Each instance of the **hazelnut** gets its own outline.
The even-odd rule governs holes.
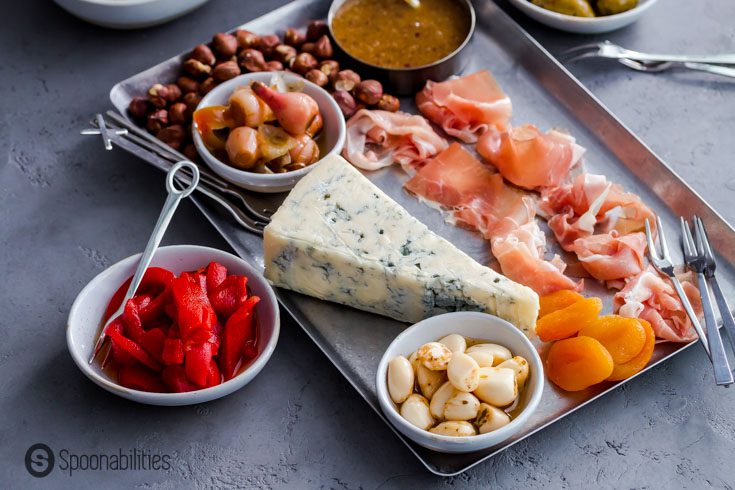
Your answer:
[[[145,118],[148,112],[149,108],[149,101],[142,97],[133,97],[129,104],[128,108],[128,112],[132,118],[139,120]]]
[[[169,124],[168,112],[164,109],[159,109],[148,115],[146,126],[149,131],[153,133],[156,133],[165,127]]]
[[[295,72],[299,74],[303,75],[310,70],[316,68],[318,64],[316,58],[312,55],[308,53],[299,53],[294,59],[290,67]]]
[[[185,130],[182,125],[174,125],[167,127],[160,130],[155,134],[157,138],[170,146],[175,149],[179,149],[184,140],[186,135]]]
[[[343,70],[338,72],[333,83],[334,89],[337,90],[342,90],[350,92],[354,89],[357,84],[361,82],[361,77],[357,73],[352,70]]]
[[[158,83],[152,86],[148,91],[149,99],[150,104],[154,107],[159,109],[167,106],[168,101],[167,97],[169,92],[168,88],[162,84]]]
[[[242,29],[238,29],[235,33],[238,45],[241,49],[246,49],[254,47],[258,44],[259,40],[259,36],[252,32]]]
[[[233,78],[240,75],[241,71],[239,65],[234,61],[227,61],[215,67],[212,74],[212,78],[217,82],[223,82]]]
[[[275,47],[281,44],[280,38],[276,35],[265,35],[260,37],[258,45],[258,49],[265,55],[263,56],[269,57],[273,55],[273,51]]]
[[[182,125],[186,123],[191,114],[188,109],[187,104],[183,102],[177,102],[172,105],[169,109],[169,119],[172,124],[177,124]]]
[[[304,76],[307,80],[321,87],[326,86],[329,82],[328,76],[318,69],[312,69],[307,72]]]
[[[367,105],[373,105],[378,103],[381,99],[383,95],[383,89],[381,83],[376,80],[364,80],[357,84],[354,89],[354,94],[357,99]]]
[[[238,42],[236,37],[230,34],[224,33],[216,33],[212,40],[212,48],[219,58],[229,58],[237,53]]]
[[[214,64],[216,60],[215,56],[210,48],[207,45],[201,44],[195,47],[190,54],[188,59],[193,59],[210,66]]]
[[[212,71],[212,67],[207,64],[205,64],[198,60],[194,59],[190,59],[185,61],[183,65],[183,70],[194,78],[197,79],[202,79],[208,77]]]
[[[276,60],[281,62],[285,64],[289,64],[292,59],[296,57],[297,51],[295,47],[285,44],[280,44],[274,48],[273,56]]]
[[[192,161],[196,161],[198,157],[198,153],[195,146],[194,145],[190,143],[185,146],[183,150],[183,154],[190,160]]]
[[[245,71],[256,72],[263,71],[265,68],[265,60],[262,52],[255,49],[246,49],[240,53],[239,62],[240,67]]]
[[[348,92],[343,90],[336,90],[332,95],[337,103],[346,119],[350,118],[356,111],[356,102],[352,95]]]
[[[214,88],[217,84],[213,78],[211,77],[210,77],[206,79],[200,84],[199,91],[200,95],[205,95]]]
[[[328,26],[324,20],[314,20],[309,23],[307,28],[306,37],[306,41],[315,41],[324,35],[328,34]]]
[[[181,90],[177,84],[166,84],[167,94],[163,97],[170,103],[175,102],[181,98],[182,94]]]
[[[185,94],[183,98],[183,102],[186,106],[189,113],[191,114],[195,111],[201,100],[202,96],[195,92],[191,92],[186,94]]]
[[[195,92],[198,90],[199,84],[196,80],[186,76],[182,76],[178,78],[176,83],[183,93]]]
[[[289,28],[285,30],[284,39],[284,43],[291,46],[299,48],[306,40],[306,35],[294,28]]]
[[[334,60],[323,60],[319,65],[319,70],[323,72],[328,78],[330,82],[334,82],[339,71],[339,63]]]
[[[377,104],[377,109],[392,112],[398,111],[400,107],[400,103],[399,99],[394,96],[387,94],[383,94],[383,95]]]
[[[312,54],[315,51],[316,45],[314,42],[305,42],[301,47],[301,52],[304,52]]]
[[[284,65],[279,61],[277,61],[273,60],[266,63],[265,68],[266,71],[283,71],[284,69]]]
[[[312,53],[315,57],[322,60],[331,58],[333,55],[333,49],[329,37],[323,34],[314,44],[314,49]]]

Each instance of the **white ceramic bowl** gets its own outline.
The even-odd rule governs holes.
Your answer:
[[[378,398],[382,410],[391,423],[404,435],[423,447],[446,453],[461,453],[485,449],[500,443],[515,434],[521,429],[538,406],[544,387],[544,377],[542,363],[538,353],[532,344],[522,332],[506,321],[491,315],[475,312],[458,312],[439,315],[424,320],[410,327],[397,336],[384,353],[377,370],[376,381]],[[530,373],[526,386],[526,405],[522,412],[507,425],[495,431],[475,436],[457,437],[438,435],[418,428],[406,421],[400,414],[397,407],[390,398],[387,387],[387,370],[390,360],[399,355],[407,357],[425,343],[437,340],[452,333],[503,345],[515,355],[524,357],[529,363]]]
[[[111,266],[91,280],[78,295],[71,308],[67,328],[67,344],[73,360],[84,374],[96,384],[117,395],[137,402],[155,405],[172,406],[196,404],[220,398],[241,388],[251,381],[262,369],[273,353],[279,336],[280,324],[278,303],[271,287],[259,272],[242,259],[226,252],[206,247],[187,245],[178,245],[158,248],[151,265],[165,268],[177,274],[186,271],[196,270],[212,261],[218,261],[232,273],[248,276],[248,286],[261,300],[256,307],[258,322],[258,356],[235,377],[219,385],[201,390],[183,393],[151,393],[127,388],[119,385],[100,369],[99,362],[88,363],[100,326],[100,322],[109,300],[122,283],[134,273],[140,254],[129,257]]]
[[[302,178],[313,169],[317,162],[302,169],[278,174],[262,174],[241,170],[230,166],[214,157],[205,146],[194,123],[192,130],[195,147],[200,155],[211,169],[225,179],[243,188],[257,192],[270,193],[288,191]],[[345,120],[339,107],[330,94],[320,87],[292,73],[281,72],[286,84],[303,84],[302,92],[312,97],[318,104],[324,123],[320,137],[325,139],[325,145],[328,151],[319,158],[321,159],[330,154],[340,154],[345,141],[346,133]],[[255,72],[238,76],[217,86],[202,99],[197,109],[215,105],[226,105],[235,88],[248,85],[254,81],[259,81],[267,84],[271,82],[274,72]]]
[[[639,0],[639,4],[632,9],[618,14],[590,18],[576,17],[551,11],[536,5],[527,0],[509,0],[514,6],[535,20],[550,27],[573,33],[588,34],[604,33],[622,28],[638,20],[643,13],[651,7],[658,0]]]
[[[183,15],[197,8],[209,0],[54,0],[58,5],[77,17],[88,22],[105,27],[121,29],[130,29],[148,27],[164,23]]]

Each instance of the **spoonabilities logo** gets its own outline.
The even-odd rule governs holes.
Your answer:
[[[42,443],[38,443],[30,446],[25,455],[25,465],[27,470],[33,477],[40,478],[46,477],[53,469],[55,460],[54,453],[48,445]]]

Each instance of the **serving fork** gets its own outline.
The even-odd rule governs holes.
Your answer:
[[[120,115],[112,111],[107,111],[106,118],[98,114],[92,122],[93,129],[82,130],[82,134],[102,134],[106,149],[112,141],[121,148],[146,161],[160,170],[167,172],[177,161],[188,160],[185,156],[136,126]],[[250,196],[240,189],[236,188],[204,168],[200,168],[200,181],[196,190],[205,195],[224,208],[240,226],[250,232],[261,235],[273,212],[271,208],[259,203],[251,202]],[[183,184],[188,184],[191,176],[185,172],[180,172],[176,179]],[[236,197],[244,209],[230,201],[226,196]]]
[[[717,384],[733,384],[733,377],[714,313],[714,306],[710,297],[707,279],[713,277],[715,268],[714,256],[704,244],[704,237],[703,226],[700,219],[696,215],[693,219],[695,226],[695,232],[696,240],[692,235],[688,222],[682,216],[680,219],[683,237],[682,242],[685,263],[696,275],[701,298],[706,325],[711,357],[715,370],[715,377]],[[726,317],[730,316],[729,308],[720,312],[724,322]]]
[[[580,59],[597,57],[615,59],[627,59],[644,62],[703,63],[726,65],[735,65],[735,54],[693,55],[657,54],[645,53],[624,48],[608,41],[598,43],[586,44],[565,51],[562,55],[565,62],[572,62]]]

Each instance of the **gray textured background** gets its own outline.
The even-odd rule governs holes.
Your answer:
[[[98,141],[77,136],[92,114],[108,107],[107,94],[113,83],[154,64],[221,30],[268,12],[283,2],[216,0],[192,14],[160,28],[129,32],[108,31],[80,22],[45,0],[4,3],[0,81],[0,228],[2,281],[0,300],[0,474],[3,487],[128,487],[163,488],[235,484],[245,487],[347,488],[476,487],[734,488],[735,476],[735,392],[713,386],[711,374],[699,349],[692,349],[598,402],[461,476],[445,479],[429,475],[373,413],[297,326],[285,320],[279,345],[270,363],[253,383],[229,397],[205,405],[179,408],[154,408],[127,402],[96,387],[77,370],[66,351],[64,328],[69,306],[83,285],[106,266],[141,249],[163,201],[163,175],[121,151],[105,153]],[[631,72],[610,62],[592,62],[572,67],[572,71],[633,130],[707,198],[731,223],[735,223],[735,82],[692,74],[650,75]],[[724,0],[661,0],[638,24],[604,37],[636,49],[681,52],[735,52],[735,2]],[[173,455],[173,472],[81,473],[68,477],[57,470],[43,480],[33,480],[22,465],[26,449],[36,441],[77,452],[128,450],[134,447]],[[183,204],[164,241],[228,248],[190,203]],[[515,15],[553,54],[592,38],[558,33]]]

